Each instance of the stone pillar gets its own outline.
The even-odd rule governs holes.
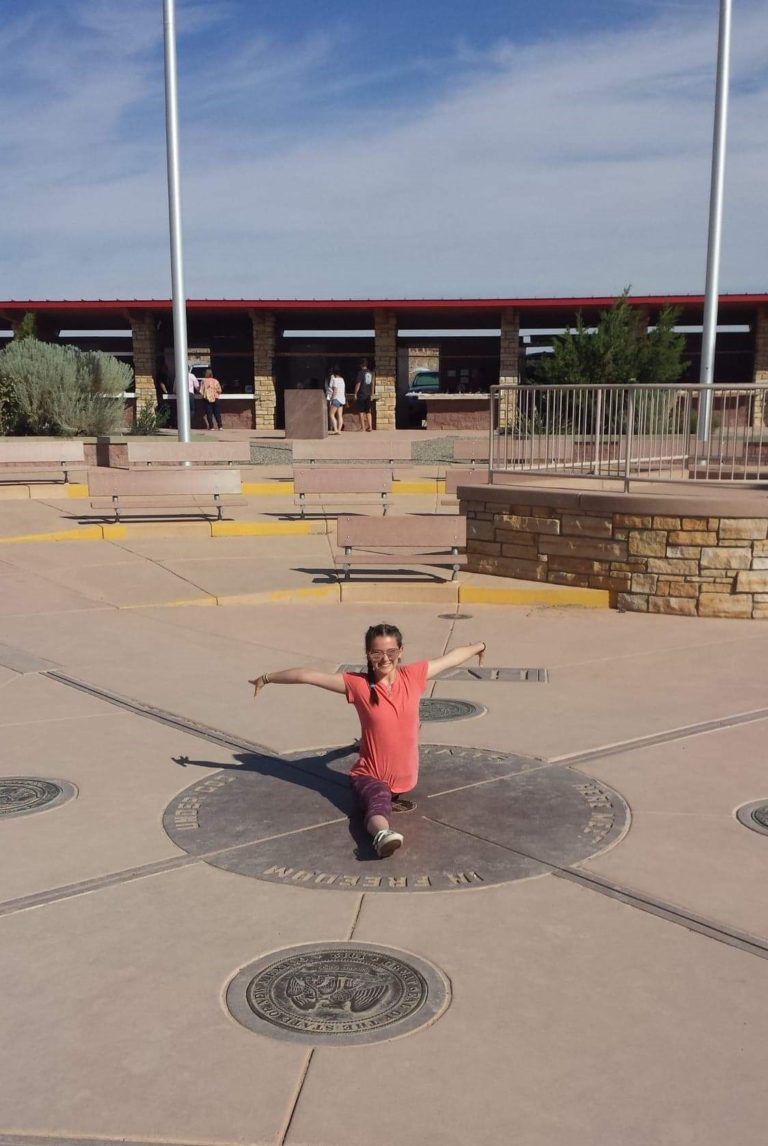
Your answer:
[[[520,379],[519,366],[519,311],[508,309],[501,312],[499,377],[500,385],[519,386]],[[499,412],[499,417],[510,425],[517,423],[518,395],[516,391],[502,396]],[[492,420],[496,421],[496,415],[492,412]]]
[[[757,386],[768,387],[768,306],[759,306],[756,312],[754,354],[753,383]],[[755,393],[752,414],[752,429],[761,429],[765,424],[765,417],[766,409],[764,393]]]
[[[157,393],[155,376],[157,355],[155,319],[150,312],[130,312],[129,317],[132,333],[133,366],[134,370],[136,399],[134,404],[133,419],[135,425],[141,409],[149,401],[154,410],[157,403]]]
[[[395,414],[397,375],[397,319],[393,311],[377,310],[374,315],[375,339],[376,405],[376,430],[395,430]]]
[[[272,312],[260,311],[250,311],[253,333],[254,373],[254,424],[256,429],[274,429],[276,424],[276,409],[277,403],[276,384],[274,372],[275,336],[275,317]]]
[[[501,312],[500,359],[499,380],[500,384],[519,385],[519,312],[509,309]]]

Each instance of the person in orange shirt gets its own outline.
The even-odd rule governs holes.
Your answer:
[[[367,672],[325,673],[306,668],[295,668],[265,673],[250,681],[256,697],[267,684],[310,684],[345,696],[355,706],[361,725],[359,757],[350,774],[351,784],[361,806],[367,831],[371,834],[376,852],[382,858],[389,856],[404,843],[402,834],[391,829],[392,800],[415,787],[418,777],[419,702],[429,680],[446,670],[457,667],[476,655],[480,664],[487,646],[483,642],[459,647],[433,660],[402,665],[403,641],[400,629],[387,623],[369,627],[365,637]]]

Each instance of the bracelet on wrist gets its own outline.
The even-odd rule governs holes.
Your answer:
[[[267,673],[263,673],[265,674],[262,674],[262,680],[265,685],[270,683],[269,675]]]

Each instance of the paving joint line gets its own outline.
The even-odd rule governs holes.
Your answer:
[[[14,899],[0,902],[0,918],[37,907],[50,905],[95,892],[137,881],[141,879],[163,874],[201,863],[205,863],[253,846],[294,835],[298,835],[329,826],[346,822],[348,817],[344,816],[250,840],[212,851],[193,855],[189,853],[127,869],[122,869],[86,880],[49,889]]]
[[[662,900],[573,867],[563,866],[496,841],[488,840],[478,834],[433,818],[425,816],[430,821],[487,844],[491,844],[540,864],[547,869],[551,875],[577,884],[583,888],[616,900],[634,908],[708,938],[764,959],[768,960],[768,940],[721,924]]]

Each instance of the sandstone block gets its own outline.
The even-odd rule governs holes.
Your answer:
[[[650,613],[692,616],[696,616],[696,601],[688,598],[651,596],[648,600],[649,605],[648,609]]]
[[[756,556],[768,556],[768,541],[762,542],[754,542],[753,551]]]
[[[657,575],[641,573],[636,573],[632,575],[631,584],[631,588],[634,593],[642,593],[651,594],[655,593],[657,582]]]
[[[699,531],[682,529],[681,531],[670,531],[668,538],[668,545],[693,546],[716,546],[718,540],[716,532],[703,530]]]
[[[718,530],[720,522],[720,519],[716,517],[710,517],[707,521],[707,529],[711,531],[714,530]]]
[[[621,528],[642,529],[650,529],[652,522],[652,516],[624,514],[619,513],[614,515],[614,525]]]
[[[700,593],[731,593],[735,586],[735,574],[729,579],[725,580],[719,579],[700,584]]]
[[[681,558],[694,560],[698,562],[701,554],[701,548],[693,545],[668,545],[666,552],[667,557],[672,558]]]
[[[627,529],[619,528],[614,528],[613,533],[613,540],[627,540],[628,535],[629,531]]]
[[[559,555],[590,558],[597,560],[625,559],[627,555],[626,543],[584,538],[542,537],[539,542],[539,552]]]
[[[751,595],[741,594],[740,595],[708,593],[700,597],[698,611],[700,616],[748,618],[752,616],[753,603]]]
[[[697,562],[693,560],[677,559],[664,559],[648,558],[648,572],[652,573],[669,574],[673,574],[679,577],[696,576],[700,570]]]
[[[494,531],[494,539],[502,543],[513,544],[519,547],[524,547],[530,550],[529,556],[533,556],[537,550],[537,539],[535,535],[526,533],[512,529],[495,526]]]
[[[502,546],[496,542],[482,541],[474,540],[471,544],[471,554],[480,554],[490,556],[500,556]]]
[[[546,562],[515,559],[502,556],[502,557],[494,559],[496,568],[492,571],[497,575],[528,580],[545,581],[547,577],[547,567]]]
[[[535,547],[532,548],[521,545],[501,543],[501,552],[504,557],[534,561],[538,560],[538,555]]]
[[[764,604],[753,604],[752,617],[754,619],[763,619],[768,620],[768,603]]]
[[[553,535],[560,534],[560,521],[553,518],[538,518],[531,516],[523,516],[515,514],[506,514],[501,517],[499,524],[503,524],[504,528],[518,530],[525,532]]]
[[[736,593],[763,593],[768,592],[768,571],[739,571],[736,577]]]
[[[746,548],[721,546],[719,547],[703,547],[701,555],[700,564],[702,569],[749,569],[751,558],[750,550]]]
[[[547,577],[547,583],[562,584],[586,588],[592,587],[591,578],[587,575],[564,572],[550,572]]]
[[[589,584],[592,588],[609,590],[615,592],[627,592],[630,588],[630,575],[593,575],[589,577]]]
[[[683,530],[707,530],[707,518],[697,517],[683,517],[681,520]]]
[[[677,517],[658,516],[654,516],[652,523],[652,530],[681,530],[681,519]]]
[[[665,531],[638,530],[630,534],[628,541],[628,550],[631,555],[662,557],[666,555],[667,535]]]
[[[610,572],[611,566],[609,562],[602,562],[585,558],[580,558],[556,555],[550,555],[549,560],[549,566],[550,570],[588,574],[606,574]]]
[[[467,522],[467,537],[469,541],[475,540],[490,541],[494,541],[494,526],[492,522],[479,521],[476,518],[468,517]]]
[[[768,569],[768,557],[753,557],[752,564],[752,569],[759,570]]]
[[[629,593],[619,593],[617,600],[617,606],[618,610],[647,612],[649,598],[645,595]]]
[[[562,534],[608,539],[612,537],[613,522],[611,516],[580,516],[564,514],[562,520]]]
[[[677,597],[687,597],[696,598],[699,594],[699,586],[688,582],[672,580],[665,582],[660,579],[658,594],[662,595],[661,589],[662,585],[666,584],[668,589],[667,595]]]
[[[765,540],[768,536],[768,518],[721,518],[719,533],[721,540],[738,539]]]

